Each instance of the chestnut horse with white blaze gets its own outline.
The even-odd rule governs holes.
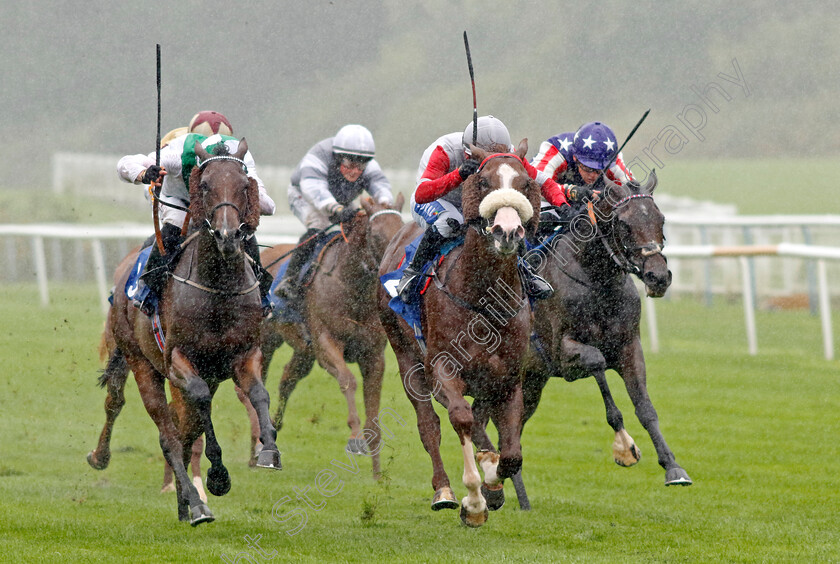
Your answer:
[[[432,397],[445,406],[462,446],[464,470],[463,482],[469,493],[461,502],[461,520],[474,528],[486,523],[489,505],[484,493],[501,489],[503,480],[519,471],[522,461],[520,438],[523,404],[521,376],[529,345],[530,312],[517,269],[517,250],[529,230],[532,234],[537,226],[541,188],[529,178],[522,161],[527,151],[527,139],[521,142],[515,154],[487,152],[471,146],[472,156],[483,164],[462,185],[462,209],[467,228],[463,245],[451,251],[437,268],[420,306],[425,355],[411,327],[388,306],[392,296],[380,286],[379,309],[383,325],[397,358],[405,391],[416,412],[421,440],[432,461],[433,510],[459,507],[440,455],[440,422],[432,404]],[[483,400],[500,434],[499,452],[474,455],[471,437],[474,422],[472,410],[465,396]],[[420,234],[420,227],[412,223],[401,230],[389,245],[380,267],[380,276],[395,270],[404,253],[403,248]],[[478,465],[486,472],[483,484]]]

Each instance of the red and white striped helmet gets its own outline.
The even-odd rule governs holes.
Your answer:
[[[225,116],[215,111],[201,111],[192,118],[189,125],[189,132],[209,137],[210,136],[216,134],[231,136],[233,132],[231,124]]]

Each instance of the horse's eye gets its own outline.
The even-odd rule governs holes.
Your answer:
[[[210,190],[209,186],[207,182],[202,181],[199,185],[199,190],[200,188],[201,192],[206,193]]]
[[[482,190],[487,190],[490,186],[490,185],[489,181],[485,178],[481,178],[478,183],[479,188]]]

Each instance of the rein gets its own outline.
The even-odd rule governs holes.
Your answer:
[[[239,295],[245,295],[259,288],[259,281],[255,281],[255,283],[244,290],[236,291],[225,291],[209,287],[196,282],[188,278],[184,278],[173,273],[171,273],[172,278],[177,281],[212,294],[221,295],[228,295],[232,296]],[[195,231],[182,243],[181,247],[184,248],[195,240],[200,233],[200,231]],[[246,253],[245,255],[248,260],[252,260]],[[190,260],[192,261],[192,256]]]
[[[617,253],[607,241],[607,237],[601,231],[596,220],[593,225],[611,260],[625,273],[634,274],[639,277],[642,276],[645,261],[652,256],[662,253],[662,245],[656,244],[637,246],[632,248],[621,245],[624,253]],[[652,194],[640,193],[636,193],[624,197],[613,206],[613,212],[633,199],[646,198],[653,199]],[[641,266],[632,263],[625,253],[629,252],[633,252],[639,249],[644,259]],[[613,240],[615,237],[615,233],[613,233]]]

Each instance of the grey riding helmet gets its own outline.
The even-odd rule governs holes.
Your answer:
[[[473,143],[473,134],[474,124],[471,120],[463,132],[462,142],[466,153],[469,154],[468,144],[474,144],[483,149],[488,150],[492,145],[500,144],[508,147],[508,151],[512,151],[513,149],[509,132],[505,125],[498,119],[491,115],[478,117],[478,133],[476,142]]]

